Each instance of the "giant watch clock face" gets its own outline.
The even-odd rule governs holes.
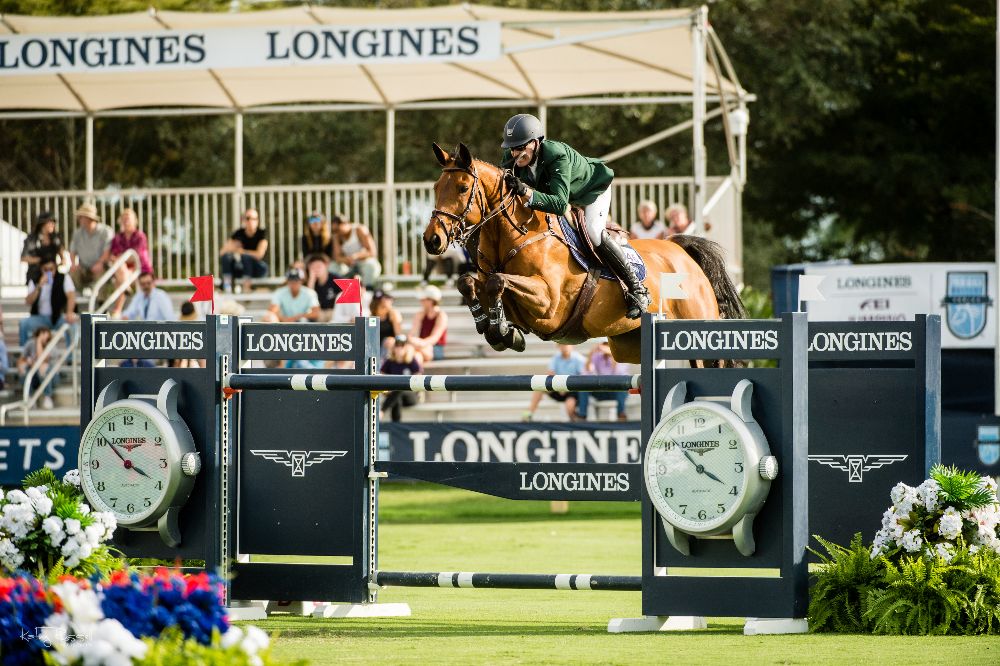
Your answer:
[[[748,487],[748,464],[743,433],[735,416],[705,403],[686,405],[658,426],[648,446],[644,471],[647,489],[654,505],[663,517],[678,528],[693,533],[709,532],[731,519]]]
[[[169,485],[170,469],[165,443],[168,426],[154,407],[147,410],[118,404],[103,410],[88,426],[81,443],[80,458],[81,479],[87,496],[96,504],[95,509],[112,512],[122,525],[140,524],[157,512],[163,503]]]

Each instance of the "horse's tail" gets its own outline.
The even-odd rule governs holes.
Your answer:
[[[675,235],[669,239],[681,247],[700,267],[713,287],[718,304],[721,318],[726,319],[747,319],[747,313],[735,285],[729,276],[721,246],[713,241],[693,235]]]

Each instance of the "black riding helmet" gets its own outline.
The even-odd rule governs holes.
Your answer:
[[[507,121],[504,128],[501,147],[505,149],[518,147],[524,145],[533,140],[543,138],[543,131],[541,123],[538,118],[530,114],[517,114]]]

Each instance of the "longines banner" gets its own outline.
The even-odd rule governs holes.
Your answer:
[[[913,263],[909,264],[894,264],[807,266],[806,273],[825,277],[819,288],[826,300],[808,302],[809,321],[897,321],[912,320],[915,314],[939,314],[942,318],[942,348],[993,348],[996,337],[996,313],[997,285],[996,266],[991,263]]]
[[[68,471],[77,467],[78,450],[80,438],[80,428],[76,426],[37,426],[33,427],[8,427],[0,428],[0,486],[19,486],[27,474],[44,466],[51,468],[60,479]]]
[[[500,23],[471,21],[460,23],[447,22],[424,25],[385,25],[252,27],[235,29],[165,30],[149,32],[29,35],[0,35],[0,75],[25,75],[79,72],[97,73],[268,67],[274,66],[478,61],[498,59],[501,54]]]
[[[603,422],[598,423],[380,423],[380,449],[387,452],[390,460],[409,461],[556,463],[578,462],[593,463],[639,463],[641,433],[638,423]]]

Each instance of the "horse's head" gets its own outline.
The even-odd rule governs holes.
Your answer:
[[[482,220],[486,197],[477,167],[467,146],[461,142],[452,156],[435,143],[433,147],[434,153],[442,168],[442,173],[435,185],[435,208],[423,235],[423,241],[427,252],[433,255],[440,255],[456,240],[464,242],[472,228]]]

